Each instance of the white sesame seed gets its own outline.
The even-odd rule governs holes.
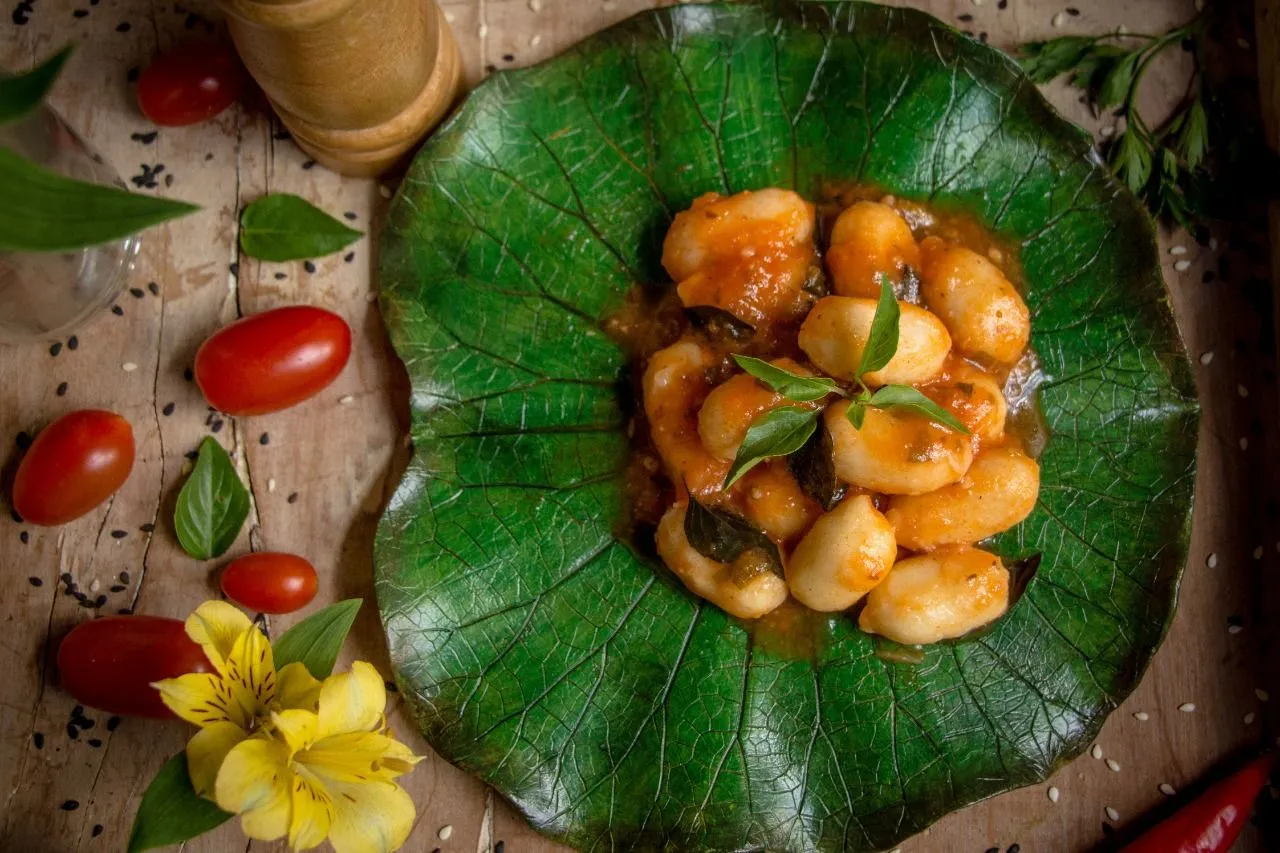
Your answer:
[[[1218,558],[1216,553],[1210,553],[1207,557],[1205,562],[1207,567],[1211,569],[1216,568],[1218,563]]]
[[[96,593],[100,588],[100,580],[95,578],[89,585],[89,591],[92,593]]]
[[[1229,624],[1227,630],[1230,635],[1236,635],[1240,633],[1244,630],[1244,626],[1237,624]]]
[[[1164,796],[1173,797],[1177,793],[1173,786],[1168,783],[1159,783],[1158,789]]]
[[[1184,259],[1177,261],[1174,265],[1174,270],[1178,272],[1184,272],[1190,268],[1191,264],[1189,260]]]
[[[1215,237],[1211,237],[1208,244],[1210,250],[1216,252],[1219,246],[1219,240]]]
[[[1103,138],[1108,138],[1114,135],[1115,131],[1115,127],[1111,125],[1107,125],[1100,128],[1099,133]]]
[[[1060,790],[1055,786],[1050,786],[1047,791],[1047,796],[1050,801],[1054,803],[1059,802],[1060,796]]]
[[[1108,805],[1105,809],[1105,813],[1110,821],[1116,822],[1119,821],[1120,816],[1118,811],[1114,808]]]
[[[1059,12],[1052,17],[1051,25],[1055,28],[1061,27],[1065,21],[1065,13]]]
[[[528,43],[529,47],[535,47],[540,44],[542,38],[542,34],[534,34],[529,38]]]
[[[1170,255],[1182,255],[1186,254],[1187,250],[1185,246],[1181,245],[1175,245],[1168,250]]]
[[[1206,366],[1210,364],[1214,357],[1214,353],[1211,351],[1207,351],[1202,353],[1199,360],[1201,364]]]
[[[390,187],[389,187],[384,184],[379,184],[379,192],[382,198],[386,199],[390,199],[392,197],[393,193]]]
[[[123,372],[132,372],[138,370],[138,364],[131,362],[126,362],[121,365]]]
[[[1254,690],[1255,697],[1260,701],[1264,703],[1269,701],[1269,693],[1264,689],[1258,688]]]
[[[1103,753],[1102,749],[1099,744],[1094,744],[1090,752],[1091,756],[1095,759],[1100,760],[1103,758]]]
[[[1253,551],[1253,559],[1260,560],[1264,553],[1264,547],[1260,545],[1255,547]]]
[[[1116,30],[1118,35],[1125,35],[1130,31],[1126,24],[1120,24]]]
[[[1249,446],[1249,441],[1247,437],[1241,437],[1239,440],[1239,445],[1241,450],[1247,450]]]
[[[1117,761],[1111,758],[1107,758],[1105,763],[1109,770],[1113,772],[1120,772],[1121,766]]]
[[[1133,717],[1139,721],[1144,722],[1149,720],[1149,714],[1144,711],[1134,712]]]
[[[1185,713],[1193,713],[1196,709],[1196,704],[1189,702],[1182,704],[1178,706],[1178,710]]]
[[[528,0],[528,7],[532,12],[537,13],[541,11],[543,7],[542,0]]]
[[[371,291],[365,294],[365,301],[368,303],[372,303],[377,301],[378,297],[378,293],[374,291]]]
[[[277,482],[275,478],[269,478],[267,485],[268,492],[274,492],[277,486]]]
[[[486,38],[488,34],[488,27],[486,23],[481,23],[478,29],[478,37],[482,39]]]
[[[452,23],[455,21],[455,17],[454,13],[448,10],[444,10],[444,17],[447,23]]]
[[[1249,393],[1249,389],[1243,384],[1237,384],[1237,391],[1238,395],[1242,398],[1248,397]]]
[[[1236,44],[1242,49],[1246,50],[1250,48],[1250,43],[1245,39],[1241,37],[1236,39]]]
[[[453,827],[451,824],[443,825],[438,832],[438,838],[443,841],[448,840],[451,836],[453,831]]]
[[[1250,712],[1243,716],[1243,721],[1244,725],[1251,725],[1255,722],[1256,718],[1256,712]]]
[[[973,4],[976,6],[982,6],[985,2],[985,0],[973,0]]]
[[[348,405],[354,402],[354,395],[345,395],[337,400],[340,405]]]

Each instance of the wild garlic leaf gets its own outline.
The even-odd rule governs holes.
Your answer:
[[[756,418],[749,427],[727,476],[723,488],[728,489],[749,470],[767,458],[789,455],[800,449],[815,431],[819,412],[815,409],[799,406],[783,406],[771,410]]]
[[[361,237],[363,232],[349,227],[297,195],[276,193],[260,197],[246,206],[241,215],[240,246],[247,256],[270,261],[288,261],[318,257],[335,253]]]
[[[963,434],[970,434],[969,429],[952,414],[914,388],[903,385],[886,385],[877,390],[870,398],[869,404],[881,409],[905,409],[922,415],[938,423]]]
[[[360,598],[340,601],[310,615],[287,630],[272,644],[275,663],[277,671],[292,662],[301,662],[316,679],[325,679],[331,674],[341,649],[352,626],[362,603]]]
[[[772,390],[795,402],[810,402],[819,400],[834,392],[839,392],[839,387],[834,380],[824,377],[805,376],[776,366],[757,358],[740,355],[733,355],[735,362],[747,373]]]
[[[218,442],[210,437],[205,437],[200,446],[196,464],[178,496],[174,516],[175,533],[184,551],[195,559],[208,560],[224,554],[235,541],[249,513],[250,506],[249,493],[241,481],[227,453]]]
[[[58,77],[63,66],[73,51],[73,45],[68,45],[36,67],[27,72],[12,76],[0,76],[0,125],[18,120],[39,106]]]
[[[900,308],[895,297],[892,286],[884,275],[879,276],[881,290],[878,304],[871,325],[867,341],[854,379],[860,381],[865,374],[879,370],[886,366],[897,351],[899,339]]]

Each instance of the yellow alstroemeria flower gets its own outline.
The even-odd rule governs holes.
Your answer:
[[[272,714],[272,729],[237,745],[228,753],[216,779],[216,801],[220,808],[240,815],[244,832],[253,839],[272,840],[285,836],[294,850],[312,849],[328,838],[336,853],[388,853],[402,846],[414,824],[415,808],[410,796],[394,781],[421,759],[387,733],[384,715],[386,692],[382,678],[371,665],[357,660],[349,672],[328,677],[321,687],[317,710],[287,709]]]
[[[223,601],[207,601],[187,618],[184,630],[203,650],[216,671],[212,673],[194,673],[154,683],[164,703],[179,717],[201,727],[185,748],[193,787],[199,795],[213,800],[216,777],[225,757],[233,748],[272,723],[272,713],[289,709],[316,709],[321,685],[301,663],[291,663],[276,673],[270,642],[243,612]]]

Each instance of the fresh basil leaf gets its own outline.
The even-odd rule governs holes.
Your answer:
[[[1106,73],[1099,88],[1096,101],[1099,110],[1109,109],[1120,104],[1126,100],[1133,85],[1135,74],[1143,51],[1132,51],[1116,61]]]
[[[815,430],[819,414],[816,410],[798,406],[783,406],[771,410],[756,418],[749,427],[726,478],[723,488],[727,489],[758,463],[768,458],[788,455],[798,450]]]
[[[1177,135],[1178,152],[1186,163],[1188,169],[1194,170],[1203,162],[1208,145],[1208,120],[1201,97],[1196,97],[1186,111]]]
[[[337,252],[362,236],[363,232],[350,228],[297,195],[279,193],[263,196],[246,206],[241,215],[240,246],[244,253],[250,257],[271,261],[286,261],[319,257]]]
[[[199,208],[187,203],[132,193],[113,187],[71,179],[31,162],[6,148],[0,148],[0,250],[41,252],[50,251],[68,251],[120,239],[158,223],[188,214]]]
[[[28,72],[12,76],[0,76],[0,124],[10,123],[22,117],[40,105],[57,78],[63,66],[73,50],[73,46],[69,45]]]
[[[725,310],[712,306],[692,306],[685,309],[686,313],[694,324],[713,337],[726,337],[738,341],[749,340],[754,334],[755,330],[752,326]]]
[[[226,451],[213,438],[205,437],[201,443],[195,467],[178,495],[174,518],[175,533],[185,552],[198,559],[207,560],[221,555],[234,543],[248,515],[250,507],[249,494],[239,477]]]
[[[856,400],[851,402],[846,412],[846,419],[852,424],[855,429],[860,430],[864,423],[866,408],[866,403],[860,400]]]
[[[824,377],[805,376],[776,366],[757,358],[740,355],[733,355],[735,362],[747,373],[772,390],[796,402],[810,402],[819,400],[834,392],[839,392],[839,387],[834,380]]]
[[[1116,175],[1135,195],[1139,195],[1150,179],[1152,164],[1152,155],[1149,147],[1140,137],[1136,129],[1130,128],[1121,134],[1112,150],[1111,161],[1112,168]]]
[[[887,663],[913,666],[922,663],[925,657],[925,652],[923,646],[902,644],[880,635],[873,635],[873,653],[875,657]]]
[[[879,370],[888,364],[897,350],[899,341],[899,329],[900,309],[891,285],[884,275],[878,276],[881,288],[879,300],[855,378],[860,381],[865,374]]]
[[[1066,36],[1046,41],[1025,43],[1022,47],[1022,57],[1018,60],[1025,73],[1035,82],[1039,84],[1047,83],[1076,66],[1089,51],[1097,40],[1093,37]]]
[[[145,791],[135,816],[127,848],[128,853],[140,853],[145,850],[179,844],[203,834],[221,825],[234,816],[220,809],[216,804],[197,795],[191,784],[186,755],[182,752],[172,757],[162,766]]]
[[[781,577],[783,572],[780,555],[776,544],[764,533],[739,516],[720,509],[705,506],[691,497],[686,512],[684,527],[686,538],[694,549],[708,559],[723,563],[731,563],[745,552],[754,549],[764,552],[771,562],[771,570]]]
[[[277,670],[292,662],[302,662],[315,678],[324,679],[331,674],[342,646],[352,626],[362,603],[361,599],[348,599],[329,606],[307,617],[282,634],[272,645],[274,660]]]
[[[820,421],[813,434],[800,449],[788,457],[788,467],[803,491],[820,504],[825,511],[829,511],[835,507],[847,492],[847,488],[840,482],[835,473],[833,457],[833,447],[830,433]]]
[[[886,385],[877,390],[870,398],[869,404],[878,408],[886,409],[890,408],[905,409],[918,413],[938,423],[963,434],[970,434],[969,429],[952,414],[914,388],[902,385]]]

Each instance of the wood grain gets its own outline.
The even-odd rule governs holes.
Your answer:
[[[258,544],[306,555],[322,572],[321,600],[370,595],[372,533],[403,445],[404,380],[372,302],[376,249],[369,236],[356,244],[349,263],[340,255],[316,261],[316,269],[242,259],[234,248],[240,206],[267,191],[295,191],[374,234],[386,202],[380,185],[313,168],[261,105],[245,106],[198,127],[165,129],[148,145],[129,135],[154,130],[135,108],[127,71],[217,16],[212,0],[175,7],[144,0],[110,0],[94,6],[70,0],[37,0],[22,26],[0,19],[0,65],[26,68],[71,38],[82,43],[52,101],[127,179],[143,163],[167,167],[158,194],[198,202],[203,212],[148,233],[138,265],[119,303],[124,316],[107,313],[77,333],[79,347],[51,356],[48,343],[0,349],[0,503],[7,502],[18,431],[31,433],[62,412],[86,406],[114,407],[134,425],[140,455],[133,476],[111,504],[62,529],[39,529],[0,518],[0,561],[7,585],[0,604],[0,844],[5,851],[122,850],[139,797],[158,765],[183,745],[186,728],[126,720],[110,731],[106,715],[87,711],[95,727],[67,736],[74,702],[58,688],[51,657],[62,634],[93,613],[62,593],[59,575],[68,571],[80,588],[108,594],[104,614],[123,608],[180,618],[215,591],[214,569],[181,554],[168,521],[188,453],[215,427],[253,489],[254,516],[228,559]],[[1165,254],[1165,272],[1204,399],[1195,533],[1178,614],[1142,685],[1105,726],[1097,744],[1120,771],[1086,755],[1058,771],[1048,783],[1002,796],[953,815],[903,845],[902,851],[979,851],[1018,843],[1025,853],[1090,850],[1104,839],[1105,807],[1117,809],[1121,830],[1162,800],[1160,782],[1182,788],[1208,769],[1276,732],[1255,687],[1280,697],[1276,674],[1258,669],[1259,643],[1275,640],[1267,609],[1280,562],[1271,483],[1276,468],[1274,335],[1263,236],[1256,227],[1209,249],[1178,233],[1161,236],[1164,248],[1186,247],[1186,255]],[[232,318],[298,300],[323,305],[345,315],[357,335],[353,362],[335,385],[301,407],[271,416],[215,421],[184,372],[202,338]],[[469,85],[494,70],[536,62],[652,3],[640,0],[443,0]],[[433,756],[406,779],[420,814],[407,850],[486,851],[502,840],[506,853],[548,853],[565,849],[536,835],[510,807],[473,779]],[[1120,25],[1152,32],[1191,17],[1192,0],[1152,0],[1139,4],[1076,0],[1077,17],[1051,1],[935,0],[916,4],[1000,46],[1072,32],[1097,33]],[[347,653],[386,666],[385,648],[370,597]],[[1153,109],[1181,97],[1186,67],[1175,60],[1148,76]],[[282,844],[246,843],[233,824],[185,846],[186,851],[282,850]],[[1096,131],[1102,126],[1066,89],[1054,86],[1048,94],[1067,115]],[[398,709],[392,722],[420,753],[431,753]],[[1250,835],[1238,850],[1274,850]],[[275,632],[292,622],[284,617],[271,620]]]

